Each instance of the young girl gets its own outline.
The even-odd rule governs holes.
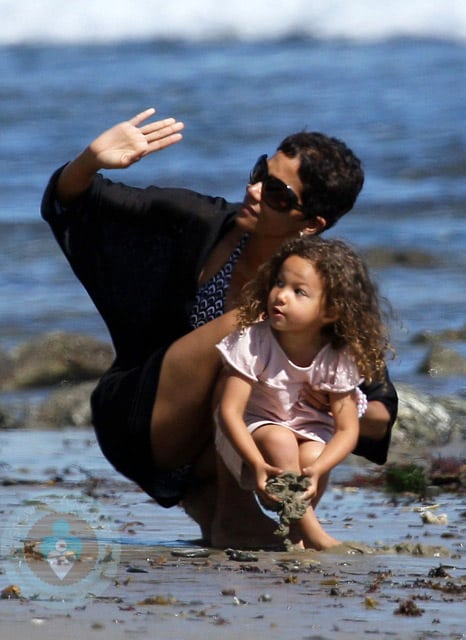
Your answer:
[[[384,359],[389,346],[377,291],[362,260],[343,241],[304,236],[286,244],[260,269],[256,278],[244,288],[239,313],[238,330],[226,337],[217,345],[227,365],[227,374],[218,412],[217,449],[222,459],[244,489],[254,488],[263,500],[270,502],[271,498],[266,489],[267,480],[281,472],[290,471],[309,476],[311,484],[302,497],[310,503],[305,516],[294,525],[291,540],[300,546],[323,549],[340,543],[324,531],[313,512],[327,485],[330,471],[354,450],[359,434],[359,416],[365,412],[366,399],[357,386],[364,380],[368,382],[384,377]],[[320,412],[300,399],[304,381],[328,394],[330,413]]]

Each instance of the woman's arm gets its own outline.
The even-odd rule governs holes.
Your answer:
[[[369,394],[367,410],[364,415],[360,419],[360,435],[375,441],[383,439],[393,418],[387,406],[380,400],[372,400]],[[329,394],[321,390],[306,383],[303,388],[303,400],[316,409],[322,411],[331,411],[329,400]],[[393,411],[396,413],[396,406]]]
[[[374,440],[381,440],[386,434],[391,417],[389,412],[385,405],[380,401],[375,400],[371,401],[368,401],[368,406],[364,415],[360,419],[360,435],[368,437]]]
[[[138,126],[155,113],[155,109],[151,108],[140,113],[131,119],[118,124],[103,133],[99,136],[62,170],[57,185],[56,196],[61,205],[65,205],[83,193],[90,185],[95,173],[101,169],[124,169],[150,154],[174,144],[182,139],[181,131],[184,127],[183,123],[171,118],[152,122],[143,126]]]

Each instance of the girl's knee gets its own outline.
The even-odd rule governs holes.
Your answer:
[[[293,444],[297,447],[297,441],[295,435],[287,428],[276,425],[264,425],[255,430],[253,434],[254,439],[259,442],[263,441],[277,446],[281,445],[285,447],[289,446]]]
[[[297,466],[298,458],[298,445],[295,435],[289,430],[284,427],[276,425],[266,425],[258,428],[252,435],[257,445],[268,462],[281,467],[286,466],[286,470],[291,470],[291,467]]]

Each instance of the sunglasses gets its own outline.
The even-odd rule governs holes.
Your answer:
[[[250,173],[249,180],[250,185],[262,182],[261,198],[268,206],[277,211],[285,213],[295,209],[302,212],[305,208],[298,202],[298,198],[292,188],[281,180],[273,176],[269,176],[268,170],[267,155],[265,154],[260,156]]]

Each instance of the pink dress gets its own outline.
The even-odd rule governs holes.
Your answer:
[[[321,349],[309,366],[301,367],[290,361],[278,342],[267,320],[234,332],[222,340],[217,346],[227,364],[247,378],[254,382],[244,417],[245,422],[250,433],[265,424],[277,424],[293,431],[297,437],[327,443],[334,433],[334,421],[330,414],[317,410],[299,399],[305,381],[325,392],[344,393],[355,389],[362,381],[355,363],[347,349],[335,350],[328,344]],[[251,488],[244,463],[221,430],[216,428],[216,447],[229,469],[244,488]],[[359,415],[363,414],[367,405],[364,394],[358,390]]]

